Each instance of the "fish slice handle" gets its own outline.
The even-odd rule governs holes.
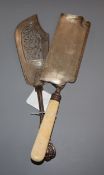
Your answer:
[[[36,162],[40,162],[43,161],[46,153],[48,144],[51,136],[55,121],[57,114],[59,106],[59,105],[61,98],[60,92],[57,91],[57,89],[53,95],[52,93],[52,96],[49,102],[45,115],[43,119],[39,130],[35,141],[33,145],[33,147],[31,153],[31,159]]]

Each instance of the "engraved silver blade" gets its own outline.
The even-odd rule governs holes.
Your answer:
[[[19,24],[16,29],[15,36],[17,49],[19,57],[24,76],[27,83],[34,86],[40,85],[43,83],[39,80],[40,78],[40,77],[44,61],[48,52],[49,44],[49,36],[41,27],[39,23],[37,15],[35,15],[26,19]]]

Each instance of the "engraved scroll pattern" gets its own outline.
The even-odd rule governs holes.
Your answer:
[[[31,23],[23,29],[22,34],[22,44],[25,57],[28,61],[33,61],[41,59],[41,60],[43,59],[42,50],[42,38],[40,34],[40,32],[38,26],[36,27]]]

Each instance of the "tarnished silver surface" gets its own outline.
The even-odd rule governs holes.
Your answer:
[[[17,26],[15,36],[16,34],[16,44],[18,52],[19,57],[24,75],[25,78],[27,83],[33,86],[41,85],[43,83],[39,80],[40,78],[40,77],[44,61],[48,52],[49,44],[49,36],[42,28],[39,23],[37,15],[34,15],[23,21]]]
[[[79,69],[83,54],[90,26],[90,22],[86,21],[82,16],[70,15],[71,14],[65,15],[66,14],[61,14],[59,22],[56,28],[56,30],[52,41],[51,46],[48,53],[45,64],[44,69],[41,76],[41,80],[45,81],[50,82],[59,86],[63,85],[68,82],[74,82],[76,81]]]

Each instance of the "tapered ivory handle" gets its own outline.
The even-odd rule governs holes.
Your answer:
[[[47,149],[48,143],[49,142],[52,131],[54,124],[58,109],[59,105],[59,102],[55,100],[52,100],[52,98],[49,102],[45,115],[41,124],[40,128],[38,132],[37,137],[33,145],[33,147],[31,153],[31,158],[33,161],[40,162],[44,159]]]

